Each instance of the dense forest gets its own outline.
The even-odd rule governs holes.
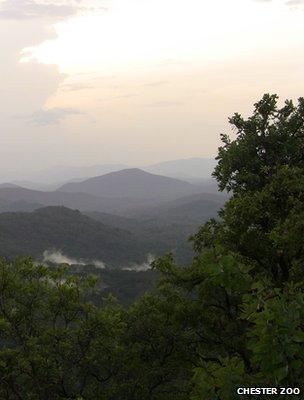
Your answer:
[[[23,258],[12,261],[2,260],[0,264],[0,398],[10,400],[96,400],[228,400],[247,397],[237,396],[236,387],[303,387],[304,341],[304,282],[303,275],[304,245],[304,99],[300,98],[297,104],[288,101],[280,108],[277,95],[266,95],[255,105],[252,116],[246,119],[237,113],[229,120],[237,135],[234,140],[222,134],[222,145],[219,149],[214,174],[221,190],[228,190],[231,195],[219,213],[218,218],[209,220],[191,238],[195,254],[188,266],[179,266],[172,254],[168,254],[152,263],[159,283],[129,306],[120,304],[111,293],[100,292],[102,284],[94,275],[72,274],[66,267],[50,268]]]

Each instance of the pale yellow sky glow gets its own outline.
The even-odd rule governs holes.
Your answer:
[[[186,0],[0,0],[0,41],[1,53],[0,74],[2,86],[0,91],[2,144],[0,152],[1,168],[8,176],[15,171],[40,169],[58,164],[83,165],[110,163],[123,163],[138,165],[178,158],[215,155],[219,144],[219,134],[228,129],[227,118],[237,111],[247,114],[252,110],[252,104],[266,92],[278,93],[282,99],[304,96],[303,72],[304,58],[304,2],[299,0],[290,5],[287,0],[222,0],[216,1]]]

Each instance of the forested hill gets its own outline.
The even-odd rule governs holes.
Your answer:
[[[76,211],[63,207],[45,207],[30,213],[0,213],[0,249],[1,255],[10,258],[23,255],[30,255],[36,258],[41,258],[44,251],[49,250],[61,251],[67,256],[85,261],[98,260],[110,265],[119,267],[134,263],[144,262],[149,249],[147,245],[133,236],[130,232],[111,227],[90,218]]]

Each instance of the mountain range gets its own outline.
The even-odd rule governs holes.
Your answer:
[[[156,174],[187,180],[191,180],[200,179],[202,180],[211,178],[211,175],[217,163],[215,159],[211,158],[195,157],[197,158],[192,158],[175,160],[162,162],[148,166],[149,167],[142,167],[145,171]]]
[[[149,253],[158,256],[169,252],[173,252],[180,264],[188,263],[192,256],[192,250],[187,238],[196,231],[198,227],[211,217],[215,217],[226,200],[226,196],[218,193],[203,193],[203,187],[183,180],[150,173],[136,168],[116,171],[92,178],[67,183],[55,190],[47,191],[26,189],[10,183],[0,185],[0,255],[8,257],[28,254],[41,259],[45,251],[63,252],[65,256],[73,259],[98,260],[112,266],[120,267],[129,263],[142,263]]]
[[[46,207],[30,213],[0,213],[0,242],[1,256],[11,258],[30,255],[42,261],[44,252],[61,252],[66,256],[89,263],[98,262],[117,267],[143,262],[150,250],[149,246],[135,237],[130,232],[103,224],[84,215],[78,211],[62,207]]]
[[[57,166],[33,173],[21,174],[18,177],[2,178],[2,182],[10,182],[28,189],[53,191],[68,182],[79,181],[107,174],[107,173],[119,171],[125,169],[138,168],[151,173],[185,180],[189,182],[208,182],[211,178],[211,174],[216,164],[215,159],[211,158],[196,157],[192,158],[168,161],[146,166],[140,165],[136,166],[132,165],[118,164],[105,164],[89,166]]]
[[[227,198],[226,196],[220,194],[204,193],[199,193],[186,196],[170,201],[161,203],[161,204],[143,209],[136,212],[132,209],[129,213],[130,216],[136,216],[142,219],[152,219],[157,220],[163,223],[180,224],[192,225],[196,227],[200,225],[208,219],[216,216],[217,213],[224,203]]]
[[[131,208],[135,208],[154,203],[147,200],[144,204],[140,201],[135,199],[123,198],[115,197],[117,198],[99,197],[84,193],[67,193],[58,191],[48,192],[38,191],[21,188],[0,188],[0,212],[11,211],[24,211],[33,210],[40,207],[47,206],[65,206],[72,209],[98,211],[114,213],[121,213]]]
[[[162,203],[202,192],[202,188],[184,181],[152,174],[136,169],[128,169],[111,173],[79,182],[69,183],[54,191],[40,191],[27,189],[19,187],[0,187],[0,211],[30,211],[38,207],[62,205],[74,209],[78,209],[82,211],[95,211],[125,215],[129,213],[142,213],[147,208],[149,209]]]

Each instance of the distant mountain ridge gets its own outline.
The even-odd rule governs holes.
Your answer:
[[[182,179],[211,179],[211,175],[217,163],[215,159],[212,158],[194,157],[193,158],[183,159],[162,162],[146,167],[141,168],[151,173],[158,174],[165,176],[177,178]]]
[[[70,182],[83,180],[98,176],[104,175],[111,172],[137,167],[148,172],[165,176],[172,177],[189,181],[195,180],[210,179],[213,170],[216,164],[215,158],[199,157],[192,157],[192,158],[173,160],[161,162],[155,164],[143,166],[144,165],[126,165],[121,163],[113,164],[105,164],[86,166],[56,166],[30,174],[21,174],[12,178],[5,178],[5,182],[10,182],[29,189],[48,191],[54,190],[65,183]]]
[[[127,169],[92,178],[79,182],[68,183],[60,187],[58,191],[69,193],[85,193],[96,196],[123,197],[130,197],[138,199],[174,199],[189,194],[196,193],[202,191],[199,187],[184,181],[159,175],[152,174],[137,168]]]
[[[47,206],[65,206],[74,209],[78,209],[82,211],[95,211],[115,213],[121,214],[120,213],[132,208],[143,207],[156,203],[148,200],[144,201],[132,198],[118,198],[99,197],[85,193],[67,193],[59,191],[47,192],[33,190],[21,188],[0,188],[0,212],[9,211],[31,211],[40,207]],[[12,204],[18,204],[18,201],[21,206],[23,201],[26,204],[26,208],[15,208],[17,207],[10,208]]]
[[[0,189],[3,188],[17,188],[21,186],[18,185],[13,183],[7,182],[8,183],[4,182],[6,183],[1,183],[0,185]]]
[[[216,217],[218,211],[224,204],[227,199],[227,196],[221,194],[207,193],[200,193],[186,196],[168,202],[164,202],[156,206],[148,207],[137,213],[137,216],[142,219],[149,219],[153,218],[164,223],[175,223],[188,225],[192,225],[196,227],[200,226],[210,218]],[[131,211],[130,216],[135,216]]]
[[[27,178],[26,180],[37,182],[43,182],[46,184],[52,184],[60,182],[69,181],[76,179],[86,179],[90,177],[107,174],[108,173],[121,170],[129,167],[123,164],[100,164],[102,165],[82,166],[59,166],[50,168],[45,170],[39,171]]]

